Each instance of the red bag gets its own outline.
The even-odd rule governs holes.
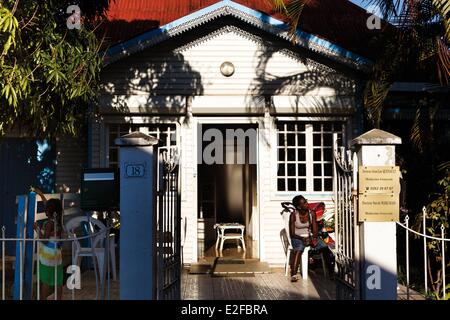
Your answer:
[[[325,205],[323,202],[320,202],[316,203],[308,203],[308,208],[316,213],[316,220],[319,221],[321,220],[325,210]]]

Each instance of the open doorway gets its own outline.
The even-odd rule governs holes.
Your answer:
[[[259,231],[259,216],[257,196],[257,125],[235,124],[231,125],[203,124],[198,131],[202,138],[201,148],[202,159],[199,160],[198,169],[198,250],[199,262],[220,256],[253,259],[258,258],[259,249],[258,245]],[[217,223],[238,223],[245,226],[245,240],[246,250],[244,251],[238,240],[228,240],[224,242],[224,246],[222,251],[216,249],[216,231],[213,226]]]

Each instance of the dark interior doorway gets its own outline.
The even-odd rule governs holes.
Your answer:
[[[255,248],[252,242],[253,236],[254,217],[257,213],[257,168],[256,164],[257,154],[257,125],[202,125],[199,131],[203,138],[212,137],[208,139],[202,139],[202,158],[198,165],[198,246],[199,260],[206,257],[213,257],[218,255],[215,245],[216,237],[214,227],[215,223],[239,223],[245,225],[246,242],[247,248],[246,252],[240,252],[245,258],[255,258]],[[224,249],[229,253],[238,249],[238,245],[230,241],[229,245],[225,243]],[[216,139],[219,134],[221,138]],[[208,159],[211,155],[213,159]]]

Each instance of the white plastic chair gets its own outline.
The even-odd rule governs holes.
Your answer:
[[[104,269],[104,252],[105,248],[103,246],[104,240],[106,236],[106,226],[100,221],[92,217],[80,216],[71,219],[66,223],[65,228],[70,238],[77,238],[76,229],[80,227],[84,221],[88,224],[88,231],[90,234],[99,233],[99,235],[89,239],[91,246],[87,247],[82,247],[80,242],[77,240],[74,241],[74,249],[72,252],[72,263],[75,265],[79,265],[79,261],[81,257],[91,257],[95,260],[94,265],[95,272],[97,273],[97,265],[99,271],[100,279],[103,279]],[[115,254],[115,242],[114,235],[109,235],[109,253],[113,279],[114,281],[117,280]],[[100,230],[94,231],[96,226]]]
[[[293,249],[289,232],[289,221],[291,212],[287,210],[283,210],[282,215],[284,223],[284,233],[282,229],[281,235],[283,246],[286,254],[285,267],[285,275],[288,276],[289,264],[289,260]],[[306,280],[308,277],[308,260],[310,247],[308,245],[303,252],[301,258],[301,270],[302,278]]]

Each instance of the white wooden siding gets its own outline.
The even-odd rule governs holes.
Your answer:
[[[112,108],[124,112],[161,113],[178,113],[186,111],[184,101],[177,96],[181,95],[194,96],[239,96],[243,97],[269,95],[298,95],[310,97],[314,104],[302,107],[315,107],[316,112],[322,104],[329,108],[335,105],[342,108],[340,96],[353,96],[355,86],[354,81],[330,69],[296,55],[286,53],[282,47],[277,47],[277,43],[270,42],[270,51],[264,46],[264,42],[248,38],[232,29],[215,35],[196,45],[185,47],[179,50],[171,48],[167,49],[155,47],[108,66],[102,73],[103,92],[100,99],[102,109]],[[225,77],[220,72],[220,65],[226,61],[233,63],[236,70],[231,77]],[[252,99],[247,98],[245,107],[251,107]]]

